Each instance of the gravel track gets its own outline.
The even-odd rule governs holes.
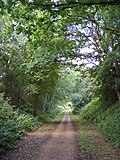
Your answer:
[[[74,123],[71,122],[68,112],[67,114],[66,112],[60,124],[59,123],[55,130],[51,132],[48,129],[46,133],[44,132],[39,131],[39,130],[28,135],[22,140],[16,149],[9,152],[6,155],[3,159],[4,160],[78,160],[78,154],[77,156],[78,150],[78,149],[76,141],[76,129]]]

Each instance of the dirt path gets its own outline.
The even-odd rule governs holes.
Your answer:
[[[11,151],[8,153],[6,155],[3,159],[6,160],[77,160],[77,155],[78,151],[76,143],[76,133],[74,124],[72,123],[68,114],[66,112],[65,114],[62,121],[53,132],[49,133],[42,132],[38,130],[38,131],[33,133],[29,135],[19,144],[15,150]]]

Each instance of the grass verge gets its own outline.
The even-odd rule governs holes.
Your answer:
[[[102,134],[96,129],[95,125],[87,121],[80,118],[79,116],[71,115],[71,119],[77,124],[78,130],[78,143],[80,151],[80,158],[84,160],[90,159],[95,160],[119,160],[120,158],[120,154],[119,150],[114,147],[108,142],[107,142]]]

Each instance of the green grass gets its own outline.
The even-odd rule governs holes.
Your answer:
[[[64,115],[64,112],[59,113],[58,116],[57,114],[53,120],[53,122],[59,123],[62,119]]]
[[[116,147],[120,148],[120,104],[119,102],[115,104],[112,106],[107,107],[105,106],[101,106],[100,100],[98,98],[92,101],[88,104],[82,109],[80,111],[80,115],[82,119],[86,119],[96,124],[97,128],[103,133],[107,140],[108,140],[113,143]]]
[[[116,147],[120,148],[120,104],[118,103],[116,103],[116,104],[107,109],[105,112],[102,112],[102,110],[101,110],[101,114],[97,115],[96,113],[96,117],[95,119],[97,126],[100,131],[102,131],[102,132],[108,140],[112,142]]]
[[[47,114],[49,113],[42,113],[37,116],[39,117],[37,117],[40,122],[44,123],[48,123],[48,124],[53,123],[57,122],[55,123],[60,122],[64,115],[64,112],[61,112],[55,115],[52,115],[52,113]]]
[[[111,144],[107,143],[103,135],[96,129],[95,125],[91,123],[87,120],[81,119],[80,116],[71,115],[71,119],[77,124],[78,128],[78,143],[80,150],[80,158],[87,159],[93,158],[98,159],[104,159],[104,158],[108,160],[117,160],[118,156],[117,153],[116,148],[114,148]]]

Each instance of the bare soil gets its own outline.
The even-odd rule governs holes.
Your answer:
[[[3,158],[2,156],[2,160],[75,160],[79,159],[77,154],[79,153],[76,141],[77,131],[76,133],[76,128],[73,122],[72,123],[69,116],[66,112],[60,124],[54,129],[48,126],[44,126],[43,129],[43,131],[41,128],[35,132],[27,134],[23,139],[17,146],[16,149],[14,149],[10,151],[9,150]]]

